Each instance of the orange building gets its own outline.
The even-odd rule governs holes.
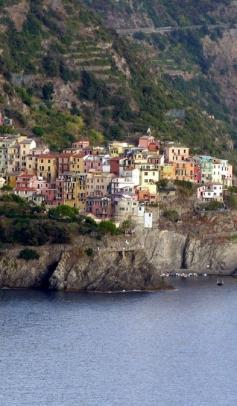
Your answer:
[[[173,163],[175,174],[175,180],[181,180],[185,181],[194,182],[196,181],[195,174],[195,162],[191,160],[186,160],[188,161],[183,161],[175,162]]]

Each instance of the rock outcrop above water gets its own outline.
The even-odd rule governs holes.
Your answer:
[[[58,290],[97,291],[144,290],[158,289],[165,286],[161,274],[165,272],[174,272],[178,270],[189,272],[232,275],[237,268],[237,246],[235,242],[216,238],[198,239],[171,231],[163,231],[153,230],[135,234],[137,236],[106,238],[101,242],[91,238],[80,238],[69,246],[45,246],[37,249],[40,255],[40,260],[26,261],[18,259],[20,248],[11,249],[3,251],[0,258],[0,288],[46,288]]]

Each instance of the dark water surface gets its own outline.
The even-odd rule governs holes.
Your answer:
[[[176,406],[228,406],[237,405],[237,280],[228,279],[223,287],[217,287],[214,280],[199,280],[178,282],[178,290],[154,293],[110,295],[88,295],[17,291],[0,291],[0,406]]]

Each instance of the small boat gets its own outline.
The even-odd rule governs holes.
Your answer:
[[[187,279],[188,276],[186,275],[188,274],[182,273],[181,276],[182,279]]]
[[[224,280],[220,278],[218,278],[217,281],[217,285],[219,286],[223,286],[224,284]]]

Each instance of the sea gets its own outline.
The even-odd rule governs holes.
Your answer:
[[[197,278],[185,280],[172,280],[173,290],[143,293],[99,294],[61,293],[40,291],[8,290],[0,290],[0,406],[7,406],[233,406],[237,404],[237,279],[225,278],[225,286],[217,287],[215,278]]]

